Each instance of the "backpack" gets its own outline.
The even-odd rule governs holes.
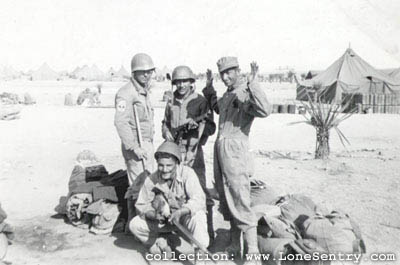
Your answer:
[[[264,215],[258,222],[257,229],[257,234],[261,235],[268,238],[282,238],[293,239],[293,240],[301,238],[300,234],[297,230],[295,225],[290,221],[281,217],[283,216],[276,217]]]
[[[314,240],[329,253],[365,253],[366,250],[364,242],[361,236],[361,232],[357,224],[346,214],[341,213],[337,211],[334,211],[329,214],[324,216],[318,215],[310,218],[304,222],[303,237],[305,238]]]
[[[262,204],[272,204],[276,201],[277,195],[276,191],[270,186],[269,186],[264,182],[260,180],[257,180],[252,178],[251,180],[250,178],[250,191],[251,203],[251,207]]]
[[[114,225],[118,219],[119,213],[118,204],[110,202],[104,199],[100,199],[90,205],[86,208],[86,212],[90,215],[91,221],[91,226],[89,230],[91,233],[98,234],[109,234],[112,232]]]
[[[92,194],[88,193],[78,193],[70,196],[67,201],[66,206],[66,214],[69,220],[73,225],[77,226],[81,226],[83,227],[88,226],[89,222],[89,219],[86,213],[86,208],[93,202],[93,198]]]
[[[279,198],[275,204],[281,208],[282,216],[286,219],[292,222],[299,228],[302,226],[304,221],[310,217],[314,216],[318,213],[324,214],[328,212],[324,208],[317,204],[309,197],[302,194],[289,194]]]

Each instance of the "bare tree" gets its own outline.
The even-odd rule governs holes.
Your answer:
[[[328,159],[330,152],[330,148],[329,141],[331,128],[335,129],[343,146],[345,146],[345,143],[350,144],[348,140],[338,127],[341,122],[347,119],[358,110],[356,108],[350,109],[349,108],[353,98],[352,94],[343,95],[340,102],[333,100],[327,103],[324,99],[324,91],[321,92],[321,85],[314,85],[313,90],[316,95],[312,95],[305,89],[307,95],[308,101],[305,102],[301,101],[301,102],[307,113],[303,114],[306,119],[305,123],[313,126],[316,130],[316,136],[315,159]]]

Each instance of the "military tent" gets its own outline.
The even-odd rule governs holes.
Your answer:
[[[314,78],[315,76],[322,72],[323,71],[317,70],[311,70],[306,74],[305,78],[306,80]]]
[[[47,63],[44,63],[39,69],[33,72],[31,76],[32,78],[32,80],[56,80],[59,78],[59,74],[50,68]]]
[[[129,79],[131,75],[129,73],[122,65],[121,66],[117,73],[115,74],[119,77],[125,79]]]
[[[394,70],[389,74],[393,79],[400,80],[400,68],[398,68]]]
[[[6,66],[2,68],[0,72],[0,79],[3,80],[11,80],[15,79],[20,78],[21,74],[20,72],[16,71],[13,67],[9,66]]]
[[[374,68],[355,53],[352,49],[348,48],[344,54],[336,61],[324,71],[320,73],[312,79],[302,81],[297,84],[297,94],[296,99],[301,100],[307,100],[306,91],[313,92],[311,93],[317,92],[326,102],[337,101],[342,101],[342,93],[357,94],[381,94],[400,93],[400,80],[396,80],[384,73]]]
[[[74,79],[79,78],[77,76],[79,72],[81,69],[81,67],[77,66],[71,73],[71,75],[70,73],[71,78],[76,78]]]
[[[107,80],[111,80],[117,76],[117,72],[112,68],[114,67],[110,67],[110,69],[108,70],[106,74],[106,78]]]
[[[75,70],[78,70],[74,74],[75,77],[80,80],[90,81],[97,80],[104,80],[104,74],[96,65],[92,65],[90,68],[88,65],[84,65],[82,68],[78,69]]]

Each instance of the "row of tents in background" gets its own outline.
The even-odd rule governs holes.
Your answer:
[[[76,79],[84,81],[122,81],[126,79],[129,79],[130,75],[128,71],[122,66],[121,66],[119,70],[115,70],[111,68],[105,73],[102,71],[95,65],[90,66],[86,65],[76,68],[70,73],[66,71],[58,72],[54,70],[46,63],[45,63],[36,70],[27,72],[26,73],[17,71],[13,68],[9,66],[3,67],[3,69],[0,69],[0,80],[10,80],[19,79],[35,81],[38,80],[61,80]]]
[[[75,79],[83,81],[121,81],[128,80],[131,76],[129,72],[122,65],[118,70],[114,70],[112,67],[106,72],[101,71],[96,65],[89,66],[85,65],[81,67],[77,67],[71,72],[64,71],[60,72],[57,72],[50,67],[47,63],[45,63],[35,71],[24,72],[16,71],[13,67],[7,66],[0,68],[0,80],[6,80],[6,81],[18,79],[35,81],[40,80],[62,80]],[[170,70],[164,70],[156,69],[156,73],[155,77],[157,80],[164,81],[166,73]]]
[[[130,78],[130,74],[123,65],[117,70],[111,68],[106,72],[101,71],[96,65],[89,66],[85,65],[81,67],[77,67],[71,72],[64,71],[60,72],[57,72],[50,67],[46,62],[40,67],[36,71],[22,72],[16,70],[10,66],[0,68],[0,80],[6,80],[6,81],[18,79],[35,81],[40,80],[62,80],[75,79],[83,81],[123,81]],[[261,82],[294,82],[294,77],[295,73],[294,69],[287,67],[283,68],[280,68],[272,73],[263,73],[258,75],[258,80]],[[156,68],[153,77],[156,81],[165,81],[167,74],[171,74],[173,71],[165,66],[162,69]],[[204,80],[206,77],[205,73],[199,73],[195,77],[200,80]],[[214,80],[220,81],[220,77],[218,73],[214,73]],[[301,77],[303,80],[305,76],[304,72]]]

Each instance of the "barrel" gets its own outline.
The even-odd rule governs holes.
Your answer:
[[[278,110],[279,113],[287,113],[288,111],[288,106],[284,104],[285,105],[279,105]]]
[[[289,104],[288,107],[288,113],[293,114],[297,113],[296,112],[296,105],[292,104]]]
[[[272,113],[279,113],[279,105],[277,104],[273,104],[273,108]]]

